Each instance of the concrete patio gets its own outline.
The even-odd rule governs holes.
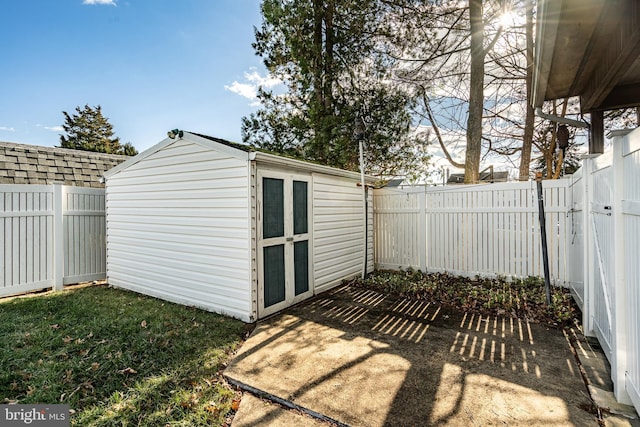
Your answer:
[[[260,322],[225,372],[228,381],[259,397],[265,397],[278,403],[267,403],[250,397],[244,398],[234,421],[234,426],[331,423],[356,426],[411,425],[598,425],[590,396],[567,336],[560,330],[530,323],[523,319],[462,314],[425,301],[409,301],[354,287],[341,287],[287,310],[283,313]],[[286,417],[302,417],[296,422]],[[293,408],[297,411],[284,411],[283,407]]]

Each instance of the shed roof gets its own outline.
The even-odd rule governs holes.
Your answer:
[[[538,108],[546,100],[580,96],[581,112],[616,109],[640,105],[640,3],[636,0],[539,0],[537,12],[532,104]]]
[[[99,181],[100,177],[108,170],[127,160],[129,156],[100,153],[69,149],[21,144],[0,141],[0,184],[49,184],[53,182],[62,182],[66,185],[85,187],[105,187]]]
[[[249,161],[255,160],[260,163],[289,168],[300,171],[325,173],[329,175],[346,177],[358,180],[361,178],[359,173],[292,158],[278,154],[272,153],[250,146],[233,142],[218,138],[193,132],[182,131],[182,136],[177,139],[167,138],[134,157],[105,173],[105,177],[109,177],[141,161],[147,157],[169,145],[181,139],[186,140],[216,150],[225,152],[231,156]],[[373,177],[367,175],[365,179],[367,183],[372,184],[377,180]]]

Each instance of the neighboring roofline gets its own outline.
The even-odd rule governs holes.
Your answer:
[[[176,139],[166,138],[148,149],[111,169],[104,174],[105,178],[109,178],[120,171],[129,167],[137,163],[180,139],[190,141],[195,143],[227,154],[238,159],[249,161],[255,160],[259,163],[276,166],[287,166],[301,171],[321,173],[353,179],[360,181],[360,177],[359,173],[287,157],[258,150],[253,147],[209,136],[191,132],[183,131],[183,137]],[[376,182],[376,178],[367,175],[365,179],[368,183],[372,183]]]
[[[480,175],[479,184],[492,183],[497,183],[508,182],[509,176],[509,171],[496,171],[494,172],[482,172]],[[464,184],[464,173],[451,173],[447,181],[447,184]]]
[[[4,142],[0,142],[0,174],[0,184],[16,184],[43,185],[58,181],[71,186],[99,188],[104,186],[100,179],[107,169],[114,167],[130,158],[129,156],[91,151]]]
[[[17,143],[6,141],[0,141],[0,146],[12,147],[15,148],[32,150],[45,151],[54,153],[65,154],[87,157],[113,158],[114,159],[130,158],[130,156],[106,153],[84,150],[80,150],[58,147],[44,146],[28,144]]]

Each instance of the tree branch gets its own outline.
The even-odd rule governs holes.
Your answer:
[[[440,133],[439,128],[435,120],[431,109],[429,103],[429,97],[424,93],[422,93],[423,99],[428,118],[431,123],[437,138],[441,148],[447,159],[454,167],[460,168],[464,168],[464,163],[460,163],[455,161],[450,154],[446,148]]]

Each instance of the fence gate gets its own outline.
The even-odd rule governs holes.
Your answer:
[[[605,154],[583,160],[582,174],[583,186],[582,226],[584,247],[584,267],[583,272],[584,286],[583,323],[585,334],[596,336],[611,365],[611,376],[614,386],[614,395],[619,402],[634,405],[636,409],[640,408],[640,327],[640,316],[637,311],[640,301],[639,281],[640,277],[640,265],[638,255],[640,248],[640,171],[640,129],[613,131],[608,135],[612,140],[610,150]]]
[[[568,280],[567,284],[569,287],[575,300],[578,304],[580,309],[584,311],[585,294],[584,283],[584,197],[585,187],[584,168],[581,168],[573,174],[569,188],[570,203],[568,233],[567,239],[568,249],[569,257]]]
[[[612,210],[613,180],[611,153],[598,157],[594,163],[594,167],[591,172],[593,186],[590,207],[589,224],[585,224],[592,234],[591,263],[594,297],[592,302],[594,306],[593,317],[593,328],[600,343],[607,356],[611,360],[614,342],[612,332],[613,322],[612,318],[615,294],[612,274],[613,270],[614,236]]]

